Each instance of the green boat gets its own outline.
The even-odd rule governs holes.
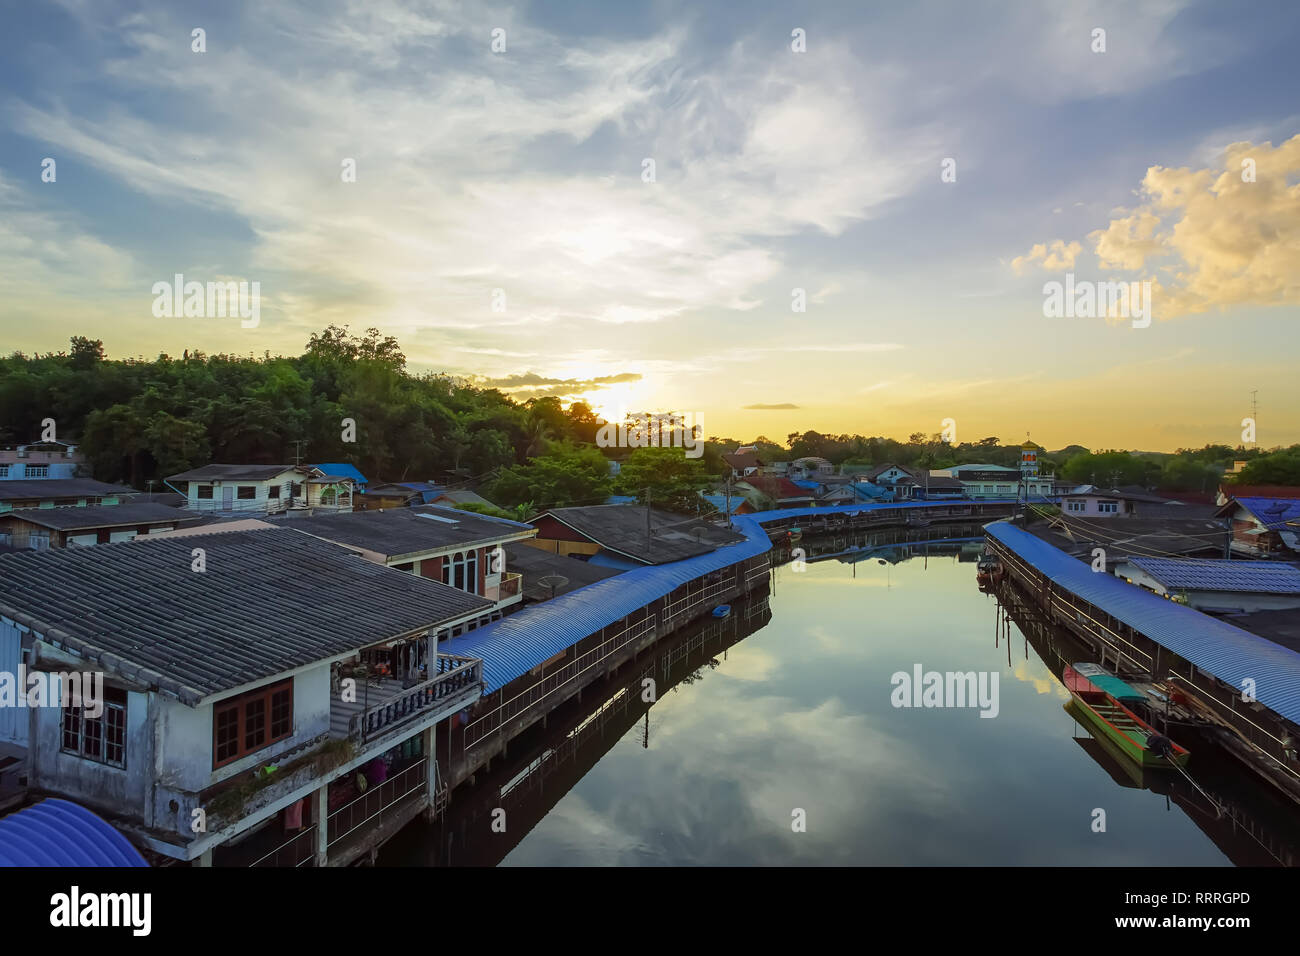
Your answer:
[[[1122,702],[1144,699],[1141,694],[1119,679],[1107,673],[1096,664],[1076,664],[1066,667],[1064,674],[1065,684],[1077,708],[1076,716],[1081,718],[1090,731],[1109,740],[1126,756],[1145,768],[1185,767],[1191,753],[1160,733]]]

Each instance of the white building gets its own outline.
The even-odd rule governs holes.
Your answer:
[[[331,476],[312,466],[211,464],[167,477],[166,482],[174,490],[186,496],[186,509],[223,514],[273,514],[292,510],[353,511],[355,480],[347,476]]]

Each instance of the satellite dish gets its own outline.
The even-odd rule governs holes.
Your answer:
[[[563,586],[568,583],[569,579],[563,575],[555,574],[548,574],[537,579],[538,584],[550,588],[550,597],[554,598],[556,589]]]

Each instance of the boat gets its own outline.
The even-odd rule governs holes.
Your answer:
[[[1005,575],[1005,570],[998,559],[992,555],[985,554],[980,559],[977,565],[977,584],[981,589],[985,589],[991,585],[1000,583]]]
[[[716,618],[725,618],[729,616],[731,609],[729,605],[720,605],[713,610],[712,615]]]
[[[792,543],[800,541],[802,537],[802,530],[798,527],[792,527],[787,532],[787,540]]]
[[[908,516],[905,521],[905,525],[908,527],[928,527],[931,523],[929,519],[915,516]]]
[[[1077,663],[1066,667],[1063,676],[1065,685],[1077,710],[1076,717],[1082,717],[1085,724],[1094,735],[1101,735],[1117,746],[1124,755],[1144,768],[1185,767],[1190,758],[1190,752],[1160,733],[1131,709],[1140,701],[1147,700],[1144,695],[1098,665],[1091,663]]]

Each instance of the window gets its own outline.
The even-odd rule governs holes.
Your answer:
[[[63,709],[61,725],[61,750],[89,760],[121,768],[125,768],[125,719],[127,696],[126,691],[105,687],[103,693],[102,714],[96,718],[87,717],[82,706],[68,706]]]
[[[459,552],[443,558],[442,573],[443,583],[461,590],[477,594],[478,578],[478,563],[477,552]]]
[[[6,478],[9,476],[10,466],[9,464],[0,464],[0,478]]]
[[[292,735],[293,712],[292,701],[292,678],[238,696],[214,705],[214,769]]]
[[[1098,504],[1098,509],[1100,513],[1117,513],[1118,509],[1118,502],[1114,501],[1100,501]]]
[[[237,498],[241,500],[254,500],[256,497],[256,486],[237,486]]]
[[[49,466],[46,464],[37,465],[33,464],[27,464],[25,471],[25,478],[47,478]]]
[[[270,485],[268,488],[268,498],[278,500],[280,496],[280,485]]]
[[[1085,511],[1085,502],[1077,500],[1067,500],[1066,505],[1066,510],[1069,512],[1076,512],[1081,513]]]
[[[211,485],[199,485],[197,488],[196,495],[198,499],[207,499],[209,500],[213,498],[213,489]]]

